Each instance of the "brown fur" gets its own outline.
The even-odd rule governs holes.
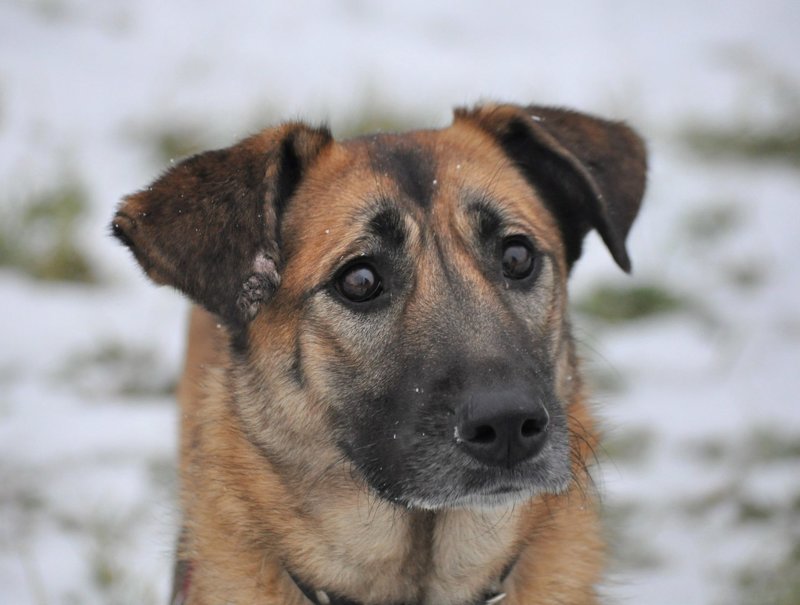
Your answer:
[[[180,472],[184,535],[179,557],[193,565],[188,601],[191,605],[242,604],[287,605],[308,603],[288,572],[309,584],[366,604],[466,605],[473,602],[513,564],[501,588],[507,605],[594,604],[605,557],[588,467],[597,441],[566,317],[566,281],[587,229],[597,228],[620,266],[630,269],[624,241],[639,206],[644,186],[645,158],[641,142],[626,126],[563,110],[498,105],[457,111],[455,124],[447,129],[333,142],[325,130],[292,124],[258,134],[233,148],[190,158],[145,190],[126,199],[113,227],[154,280],[179,287],[201,305],[192,309],[186,367],[180,384],[181,428]],[[460,362],[473,368],[527,354],[506,342],[520,331],[536,345],[530,351],[552,365],[552,382],[569,438],[566,455],[571,480],[564,486],[548,483],[527,497],[490,506],[397,504],[343,453],[340,444],[353,423],[372,421],[368,408],[350,401],[371,401],[379,384],[405,389],[404,375],[434,375],[425,388],[451,376]],[[396,296],[404,301],[370,316],[348,312],[325,289],[342,261],[366,250],[364,216],[387,199],[398,204],[404,252],[395,264],[413,276],[413,288],[397,277]],[[526,295],[506,294],[486,275],[471,214],[463,210],[464,199],[493,199],[505,217],[534,238],[543,259],[536,285]],[[432,487],[434,474],[420,478],[419,499],[447,503]],[[409,406],[431,404],[424,394],[408,394]],[[366,428],[389,438],[391,427]],[[416,485],[412,472],[404,485]]]

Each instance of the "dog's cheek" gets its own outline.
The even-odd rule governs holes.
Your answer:
[[[525,341],[518,344],[519,348],[535,351],[534,366],[540,367],[544,364],[553,370],[548,380],[552,381],[552,388],[555,395],[551,406],[560,406],[560,402],[571,401],[579,385],[577,378],[577,361],[568,310],[568,303],[565,272],[553,258],[549,256],[543,267],[535,288],[528,292],[511,294],[511,303],[520,322],[518,331],[514,334],[509,334],[509,339],[521,336]],[[539,370],[535,367],[534,374],[539,374]]]
[[[519,308],[519,315],[529,318],[527,322],[529,343],[539,352],[542,360],[546,359],[552,370],[551,382],[554,396],[547,407],[553,421],[552,431],[567,430],[566,421],[558,422],[558,419],[568,412],[565,408],[566,402],[571,402],[581,392],[582,386],[579,376],[578,362],[568,309],[567,276],[563,268],[551,258],[543,268],[538,287],[532,294],[521,301]]]
[[[377,357],[344,371],[341,365],[337,366],[335,375],[327,375],[340,397],[332,406],[331,422],[339,446],[367,481],[372,488],[388,499],[400,500],[416,489],[415,485],[430,463],[442,459],[435,447],[440,442],[449,423],[443,421],[443,414],[432,404],[424,388],[405,378],[400,378],[384,369],[405,366],[396,359],[400,344],[387,348],[387,352],[393,350],[395,359]],[[361,375],[361,379],[353,379],[353,373]]]
[[[559,354],[562,322],[565,310],[565,293],[562,287],[563,280],[557,262],[549,255],[542,259],[543,266],[532,289],[519,291],[509,290],[506,295],[518,323],[517,329],[510,335],[517,338],[524,333],[527,345],[544,352],[545,356],[555,360]]]
[[[388,396],[396,379],[397,365],[391,352],[399,350],[393,333],[391,313],[358,315],[326,297],[313,303],[307,314],[298,348],[296,373],[301,374],[308,390],[318,399],[324,402],[331,419],[331,423],[339,440],[352,441],[355,434],[388,414]]]
[[[419,407],[416,414],[404,414],[402,407],[395,402],[386,401],[379,404],[355,427],[357,432],[350,433],[348,453],[371,487],[385,498],[405,504],[415,500],[429,499],[431,485],[441,485],[443,477],[452,480],[455,467],[446,472],[442,465],[447,462],[447,440],[433,434],[437,431],[435,420],[428,414],[419,414]]]

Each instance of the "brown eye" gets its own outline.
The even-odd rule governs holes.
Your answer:
[[[339,292],[347,299],[352,302],[365,302],[375,298],[382,292],[382,284],[379,276],[373,268],[366,264],[358,264],[347,268],[340,274],[336,281],[336,286]]]
[[[526,242],[519,240],[509,240],[504,245],[502,255],[502,266],[504,276],[510,279],[519,280],[526,278],[532,273],[535,263],[534,255],[532,249]]]

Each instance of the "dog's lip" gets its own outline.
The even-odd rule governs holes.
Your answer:
[[[488,496],[503,495],[527,492],[536,491],[538,487],[538,482],[534,481],[522,481],[500,481],[483,486],[472,491],[473,494],[479,496],[483,495]]]

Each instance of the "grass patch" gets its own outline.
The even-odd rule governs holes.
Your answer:
[[[710,491],[701,496],[689,499],[681,503],[681,508],[684,513],[693,518],[700,518],[704,517],[714,510],[731,502],[737,498],[738,491],[738,487],[732,484],[728,484],[724,486]]]
[[[187,121],[185,122],[171,123],[167,125],[159,123],[131,124],[122,129],[121,136],[127,141],[144,149],[155,166],[160,169],[167,165],[174,164],[187,157],[220,146],[215,144],[212,140],[208,129]]]
[[[645,319],[656,316],[670,314],[685,310],[691,306],[686,299],[658,284],[618,285],[609,283],[597,285],[587,293],[575,301],[573,308],[579,313],[591,319],[612,324]]]
[[[754,261],[747,261],[729,265],[724,269],[727,280],[734,286],[742,290],[752,290],[764,285],[768,272],[766,267]]]
[[[131,529],[139,520],[136,514],[126,518],[113,519],[103,515],[94,516],[87,529],[91,545],[88,559],[91,585],[104,597],[104,602],[137,605],[156,602],[154,591],[126,568],[122,563],[125,559],[126,545],[131,538]]]
[[[91,563],[92,577],[92,583],[102,592],[108,592],[119,582],[118,578],[122,575],[122,571],[119,565],[105,553],[101,551],[93,554]]]
[[[125,541],[125,532],[123,522],[97,516],[91,520],[87,529],[93,545],[90,557],[90,570],[92,582],[102,593],[108,594],[121,584],[125,574],[124,570],[118,562],[117,551]]]
[[[424,110],[398,110],[398,106],[393,100],[377,90],[371,83],[365,83],[358,95],[358,101],[348,108],[345,113],[340,114],[330,122],[331,131],[337,139],[345,139],[375,133],[398,133],[421,128],[439,126],[435,119],[437,115]]]
[[[86,283],[97,283],[97,276],[85,253],[78,244],[78,227],[89,206],[87,190],[75,179],[66,181],[61,187],[35,194],[20,202],[9,204],[0,210],[0,266],[13,268],[33,278],[48,281],[64,281]]]
[[[765,462],[789,460],[800,460],[800,438],[796,435],[789,435],[765,428],[762,428],[754,430],[747,443],[747,445],[753,459],[761,462]]]
[[[730,454],[731,445],[724,441],[716,439],[708,439],[691,444],[687,449],[691,456],[700,460],[706,463],[720,463],[726,459]]]
[[[175,498],[177,495],[178,480],[177,475],[176,461],[172,458],[159,457],[157,458],[151,458],[147,463],[147,470],[149,479],[154,487],[169,494],[171,498]]]
[[[772,464],[789,465],[800,463],[800,440],[798,436],[766,428],[756,428],[743,438],[707,440],[689,445],[685,450],[702,464],[726,467],[735,471],[728,481],[704,494],[681,503],[683,510],[692,517],[702,517],[716,510],[724,509],[732,513],[736,525],[759,524],[794,526],[800,518],[800,493],[795,493],[793,497],[775,499],[761,498],[748,489],[748,479],[759,474],[764,467]]]
[[[656,439],[656,437],[652,431],[647,429],[634,429],[618,434],[604,435],[602,450],[612,462],[623,463],[644,463],[651,452]]]
[[[587,367],[586,372],[587,383],[590,385],[590,391],[595,394],[616,395],[624,393],[628,385],[625,378],[620,372],[610,368],[601,369],[600,367]]]
[[[67,362],[55,375],[56,380],[73,385],[82,393],[92,396],[104,396],[111,395],[127,397],[136,397],[159,398],[172,395],[176,387],[175,377],[163,370],[160,358],[155,350],[143,348],[137,349],[128,347],[116,342],[101,343],[96,349],[71,355]]]
[[[27,466],[15,465],[9,462],[0,463],[0,508],[3,512],[3,517],[0,521],[0,552],[9,548],[14,549],[17,545],[26,543],[30,534],[34,531],[41,517],[47,513],[48,502],[40,484],[43,480],[43,473],[41,469]]]
[[[638,536],[633,536],[630,528],[633,520],[643,512],[639,504],[631,502],[623,502],[613,505],[606,504],[602,510],[602,514],[607,541],[611,545],[612,562],[613,568],[622,569],[628,571],[654,569],[659,567],[664,563],[663,559],[655,550]]]
[[[740,69],[746,69],[745,77],[752,81],[753,96],[759,98],[759,105],[770,103],[773,117],[765,119],[748,113],[733,118],[731,122],[712,124],[702,119],[690,120],[679,132],[679,139],[690,151],[710,159],[727,160],[743,160],[751,162],[778,162],[800,169],[800,88],[794,80],[772,70],[768,66],[754,63],[752,57],[741,56],[732,58]]]
[[[712,245],[725,237],[734,233],[744,225],[745,218],[740,207],[732,202],[714,201],[700,205],[683,218],[683,229],[689,239],[694,243]]]
[[[782,512],[780,509],[773,506],[768,506],[762,503],[757,502],[749,498],[739,498],[738,507],[738,518],[741,523],[769,521]]]
[[[800,121],[792,121],[787,123],[764,127],[754,126],[708,126],[697,123],[686,125],[680,135],[682,142],[691,150],[710,159],[742,159],[750,161],[779,161],[800,169]]]
[[[184,125],[175,127],[165,128],[152,134],[151,139],[157,160],[161,163],[173,162],[185,157],[201,152],[208,148],[208,143],[203,137],[199,128]]]
[[[73,13],[71,8],[66,0],[35,0],[33,4],[38,13],[45,19],[49,21],[63,21]]]
[[[200,125],[189,122],[168,125],[158,124],[132,125],[124,129],[122,134],[127,139],[148,149],[151,153],[153,161],[158,166],[175,163],[184,158],[207,150],[233,144],[241,137],[231,134],[220,141],[219,127],[214,132]],[[364,101],[360,108],[355,108],[345,117],[329,125],[337,138],[344,139],[355,137],[370,133],[393,133],[419,128],[430,121],[430,117],[395,112],[388,109],[383,109],[381,103]],[[251,127],[231,126],[231,130],[254,133],[266,128],[278,125],[288,118],[270,110],[245,120]]]
[[[9,384],[13,382],[20,374],[20,369],[17,365],[11,364],[0,365],[0,385]],[[1,410],[3,406],[0,406]]]
[[[722,510],[729,511],[733,529],[748,524],[765,524],[769,526],[789,522],[795,523],[798,519],[798,511],[796,507],[800,494],[788,502],[771,501],[767,502],[758,500],[746,492],[745,486],[737,479],[729,482],[700,496],[691,498],[680,502],[680,509],[691,518],[702,519],[715,511]]]
[[[412,129],[418,129],[427,121],[419,116],[408,115],[373,109],[353,112],[352,117],[341,120],[333,129],[337,137],[344,138],[350,138],[372,133],[389,133],[402,132]]]
[[[780,461],[800,460],[800,436],[783,433],[767,427],[760,427],[752,430],[743,441],[707,440],[693,444],[687,449],[691,454],[705,462],[717,463],[728,461],[739,466],[759,464]]]
[[[738,582],[741,596],[738,602],[742,605],[798,605],[800,601],[800,543],[796,543],[790,551],[782,560],[772,567],[766,568],[761,565],[755,565],[740,572]]]

